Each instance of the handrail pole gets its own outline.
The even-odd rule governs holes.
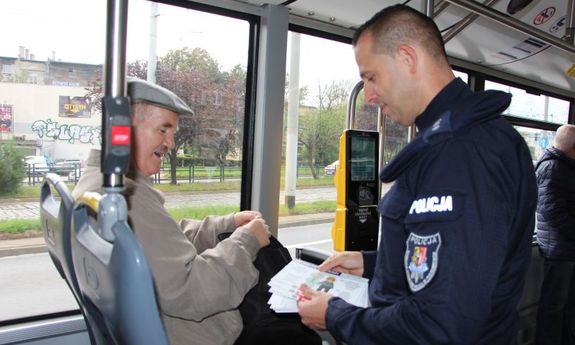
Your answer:
[[[359,81],[359,82],[355,84],[350,93],[350,96],[348,101],[346,121],[346,129],[352,129],[354,125],[355,121],[355,112],[357,96],[362,89],[364,84],[363,81]]]
[[[108,0],[107,4],[106,47],[106,53],[104,73],[104,97],[124,97],[126,93],[125,77],[126,73],[126,44],[127,30],[128,0]],[[123,186],[123,175],[119,173],[110,173],[104,172],[103,186],[114,188]],[[109,119],[103,116],[102,121],[102,129],[107,128],[106,125]],[[110,138],[102,138],[106,140]]]

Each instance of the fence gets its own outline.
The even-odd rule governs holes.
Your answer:
[[[220,182],[229,181],[241,181],[241,167],[237,166],[197,166],[193,165],[188,167],[176,167],[176,183]],[[83,171],[79,163],[66,169],[38,167],[34,164],[27,165],[25,169],[25,182],[29,185],[35,185],[42,182],[45,174],[48,172],[53,172],[66,177],[68,182],[75,183],[78,181]],[[169,167],[162,167],[159,172],[153,175],[152,179],[154,183],[169,183],[172,181]],[[297,178],[312,178],[312,173],[309,166],[299,166],[297,172]],[[323,176],[323,167],[315,166],[314,169],[317,176]]]
[[[237,166],[197,166],[193,165],[188,167],[180,167],[176,168],[176,182],[179,183],[217,182],[232,181],[237,181],[241,180],[241,167]],[[172,181],[171,177],[170,168],[162,167],[159,172],[153,176],[153,183],[169,183]],[[311,169],[307,166],[299,166],[297,172],[297,178],[311,178],[312,176]],[[323,176],[323,167],[316,166],[314,169],[316,173],[316,176]]]
[[[71,163],[64,166],[48,166],[41,164],[25,164],[25,178],[24,183],[34,186],[43,182],[44,177],[47,172],[55,173],[63,177],[66,177],[68,182],[75,183],[78,181],[83,171],[80,163]]]

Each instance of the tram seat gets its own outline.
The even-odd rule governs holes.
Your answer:
[[[81,297],[80,291],[73,262],[71,244],[71,224],[74,199],[66,185],[57,174],[47,173],[41,189],[40,212],[41,226],[47,249],[53,263],[60,275],[66,282],[78,304],[81,312],[85,320],[89,319],[86,314]],[[87,320],[86,327],[92,343],[94,343],[94,333]],[[57,197],[55,198],[54,189]]]
[[[111,222],[109,232],[103,228],[108,223],[98,211],[100,196],[96,193],[87,193],[78,200],[73,209],[72,228],[72,254],[81,295],[87,315],[87,320],[96,335],[92,345],[168,345],[168,341],[158,308],[150,269],[142,248],[135,236],[125,221]]]
[[[71,219],[74,200],[68,188],[58,175],[49,172],[45,177],[41,190],[40,209],[40,216],[42,229],[46,246],[53,263],[61,276],[68,284],[74,296],[79,303],[79,291],[72,260],[71,243]]]

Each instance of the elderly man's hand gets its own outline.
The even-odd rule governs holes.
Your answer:
[[[264,247],[270,244],[270,240],[271,232],[269,231],[269,227],[265,222],[264,218],[254,218],[248,223],[242,226],[254,235],[257,239],[260,245],[260,247]]]
[[[326,330],[326,313],[328,305],[328,301],[334,297],[328,293],[315,291],[305,284],[302,284],[297,291],[300,296],[298,300],[298,312],[301,318],[302,323],[313,329],[320,330]]]
[[[234,214],[234,221],[236,228],[240,226],[244,225],[248,223],[254,219],[262,217],[261,213],[257,211],[253,211],[249,210],[250,211],[244,211],[238,212]]]

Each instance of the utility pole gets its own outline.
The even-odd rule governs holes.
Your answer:
[[[288,100],[287,127],[286,150],[285,179],[285,203],[291,210],[295,205],[295,199],[297,175],[297,168],[298,164],[297,160],[298,150],[298,128],[299,106],[299,73],[300,51],[300,33],[291,32],[291,43],[289,81]]]
[[[152,83],[156,83],[157,51],[157,23],[159,14],[158,13],[158,4],[155,2],[151,2],[150,13],[149,42],[149,49],[147,71],[147,80]]]

